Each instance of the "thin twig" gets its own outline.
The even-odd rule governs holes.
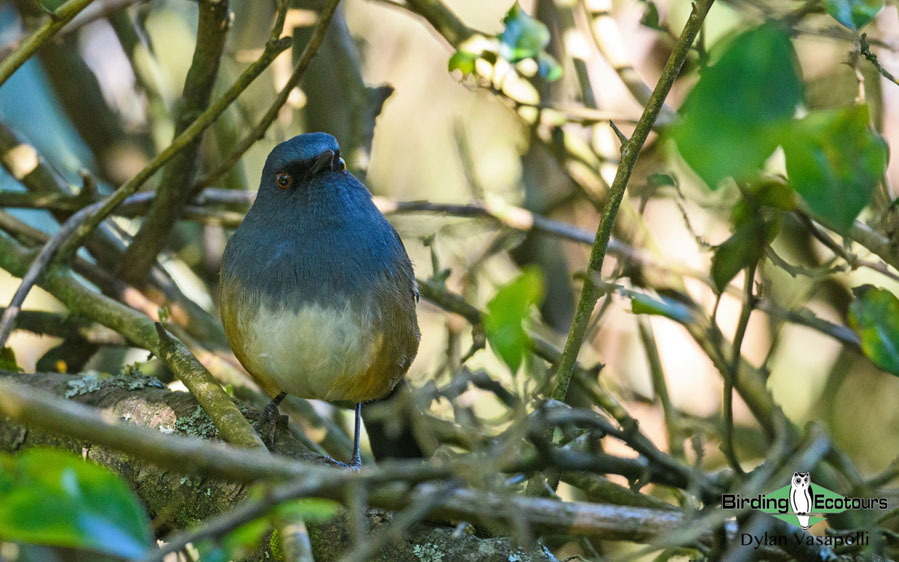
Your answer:
[[[29,36],[11,53],[5,58],[0,61],[0,86],[45,43],[80,12],[90,4],[93,0],[68,0],[63,5],[59,6],[43,24]]]
[[[732,348],[732,355],[728,371],[725,375],[723,397],[724,421],[723,447],[726,456],[733,469],[739,474],[744,474],[735,449],[734,436],[733,393],[738,378],[741,359],[742,355],[741,351],[749,320],[755,304],[754,290],[756,263],[752,263],[745,271],[744,288],[744,297]]]
[[[648,104],[651,97],[652,91],[637,73],[631,59],[617,23],[611,13],[613,3],[609,0],[588,0],[582,4],[590,19],[590,30],[596,46],[635,100],[642,105]],[[663,104],[658,117],[658,124],[664,124],[672,122],[676,116],[675,111]]]
[[[637,315],[637,321],[638,329],[648,362],[654,391],[661,404],[666,428],[669,449],[676,458],[684,459],[684,451],[679,429],[676,412],[671,402],[664,371],[655,337],[649,319],[644,315]]]
[[[193,183],[199,163],[200,143],[203,137],[199,134],[192,142],[187,144],[164,166],[155,199],[120,262],[118,271],[129,282],[139,284],[146,278],[158,255],[168,241],[170,232],[193,193],[188,187]],[[194,115],[199,114],[209,105],[229,30],[231,17],[228,0],[199,0],[197,4],[198,14],[195,48],[174,119],[174,135],[178,135],[190,125]]]
[[[102,207],[102,202],[98,202],[84,208],[71,216],[49,240],[44,244],[36,257],[32,262],[15,293],[0,318],[0,349],[4,346],[13,328],[16,316],[20,311],[23,303],[29,292],[45,269],[51,262],[55,256],[57,250],[64,241],[93,213]]]
[[[859,39],[860,54],[864,56],[875,68],[879,73],[894,84],[899,85],[899,82],[896,77],[881,65],[876,54],[870,50],[870,45],[867,40],[867,34],[862,33]]]
[[[74,253],[100,222],[133,193],[161,167],[188,145],[213,122],[268,65],[280,52],[289,46],[289,41],[279,41],[269,42],[260,58],[247,68],[223,96],[193,121],[189,127],[176,137],[168,147],[159,154],[136,175],[107,198],[80,211],[69,218],[41,250],[40,259],[35,260],[0,322],[0,342],[5,342],[19,308],[44,268],[57,256],[66,259]]]
[[[425,494],[414,494],[409,506],[404,510],[394,515],[393,520],[388,528],[373,537],[367,537],[359,543],[357,547],[342,557],[341,562],[364,562],[372,559],[379,550],[391,542],[402,539],[409,528],[426,518],[429,513],[440,505],[446,496],[455,486],[448,483],[443,483],[430,488]]]
[[[227,108],[262,72],[281,52],[289,47],[291,43],[288,37],[267,43],[262,55],[243,72],[226,92],[205,111],[194,120],[189,127],[173,139],[172,143],[160,153],[135,176],[120,187],[106,199],[103,207],[89,217],[62,246],[60,254],[64,256],[71,255],[106,216],[141,186],[157,171],[215,121]]]
[[[277,117],[281,109],[288,99],[292,91],[302,78],[324,39],[326,32],[340,0],[330,0],[321,11],[318,22],[311,36],[294,68],[292,73],[278,94],[275,100],[257,124],[237,145],[218,167],[206,174],[198,180],[196,190],[209,185],[233,167],[242,156],[253,144],[264,136],[267,129]]]
[[[613,226],[629,179],[643,145],[663,106],[664,100],[677,77],[699,29],[714,0],[700,0],[694,4],[694,8],[668,61],[630,140],[622,146],[620,163],[608,195],[592,250],[581,296],[561,360],[554,374],[554,385],[550,395],[553,399],[564,400],[568,389],[577,355],[582,343],[594,307],[599,297],[599,292],[591,277],[600,272],[610,240]]]

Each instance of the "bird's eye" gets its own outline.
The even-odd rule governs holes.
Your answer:
[[[345,160],[341,157],[338,156],[336,160],[335,167],[336,171],[345,172],[346,170],[346,165]]]
[[[277,187],[283,190],[288,188],[292,185],[293,177],[289,174],[285,172],[278,172],[275,177]]]

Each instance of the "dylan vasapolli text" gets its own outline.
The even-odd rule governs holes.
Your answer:
[[[740,533],[741,546],[752,546],[756,550],[764,546],[787,546],[790,541],[797,546],[801,544],[834,547],[849,545],[869,545],[868,531],[859,531],[853,534],[837,536],[815,536],[798,532],[787,535],[773,535],[766,533],[760,536],[748,533]]]

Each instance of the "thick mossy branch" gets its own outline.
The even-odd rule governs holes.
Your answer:
[[[124,477],[138,494],[157,526],[157,532],[162,533],[200,523],[204,519],[228,510],[245,496],[245,488],[238,483],[188,476],[169,467],[142,462],[127,454],[95,443],[87,436],[64,437],[57,433],[42,431],[32,424],[21,425],[5,421],[0,415],[0,451],[13,452],[40,446],[50,446],[67,450],[113,469]],[[160,436],[167,432],[191,434],[190,426],[180,422],[188,419],[197,406],[196,401],[187,393],[170,391],[137,378],[75,376],[49,374],[0,374],[0,381],[12,381],[105,410],[110,419],[126,420],[132,425],[148,427]]]
[[[242,446],[261,447],[262,443],[249,423],[237,412],[236,408],[219,385],[219,393],[211,391],[211,385],[218,386],[212,377],[189,350],[182,344],[174,345],[171,339],[163,345],[152,319],[103,295],[93,292],[76,279],[67,269],[57,265],[51,267],[45,274],[39,284],[66,305],[72,313],[95,321],[121,334],[137,345],[156,353],[178,377],[188,379],[184,382],[190,389],[192,385],[202,394],[201,403],[226,439]],[[29,252],[4,235],[0,235],[0,267],[15,275],[24,275],[33,256]]]
[[[240,483],[186,474],[183,470],[146,463],[135,457],[81,438],[68,437],[4,421],[0,415],[0,451],[12,453],[33,447],[50,446],[67,450],[110,468],[123,476],[138,495],[153,521],[156,535],[163,538],[173,532],[203,524],[204,520],[230,511],[246,499],[247,487]],[[204,431],[205,420],[197,418],[197,402],[187,393],[170,391],[148,383],[152,380],[117,377],[102,378],[53,374],[6,374],[0,374],[0,380],[14,381],[61,396],[66,395],[72,400],[111,412],[113,417],[155,430],[161,437],[168,433],[196,436]],[[506,561],[510,559],[525,561],[549,561],[554,559],[542,551],[518,548],[510,538],[480,538],[469,533],[454,537],[452,528],[421,524],[411,528],[406,536],[379,549],[373,558],[377,559],[419,562],[423,559]],[[320,524],[307,524],[316,560],[338,560],[352,545],[350,523],[344,514],[331,521]],[[297,459],[315,459],[285,428],[279,427],[276,434],[276,452]],[[371,509],[366,512],[366,535],[375,537],[392,523],[393,515],[382,510]],[[265,552],[251,559],[266,559]]]
[[[249,483],[273,478],[290,480],[285,486],[299,486],[305,493],[345,500],[348,486],[358,483],[369,486],[369,505],[394,510],[403,510],[416,501],[408,487],[418,482],[451,478],[455,471],[465,471],[465,466],[423,464],[419,461],[400,461],[385,463],[356,472],[298,461],[275,455],[267,455],[210,442],[164,434],[118,421],[118,416],[54,397],[13,382],[27,380],[26,376],[14,374],[0,383],[0,414],[21,425],[73,438],[120,451],[184,475],[202,475],[225,480]],[[507,520],[510,513],[514,513],[540,533],[576,533],[590,536],[645,541],[675,528],[684,522],[684,515],[678,511],[662,510],[580,502],[559,502],[555,500],[500,494],[471,489],[457,489],[446,492],[428,516],[431,520],[480,522],[490,527]],[[321,482],[321,489],[307,490],[302,486],[311,482]],[[418,486],[419,493],[426,493],[430,485]],[[77,380],[65,375],[53,375],[70,380]],[[279,497],[273,489],[271,497]]]
[[[161,358],[185,385],[207,413],[225,440],[237,446],[252,448],[264,448],[264,444],[220,385],[185,345],[170,335],[159,322],[155,324],[159,340],[158,353]]]

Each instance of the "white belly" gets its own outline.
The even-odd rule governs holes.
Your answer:
[[[264,306],[241,321],[241,359],[247,369],[256,377],[288,393],[302,397],[329,400],[351,399],[358,378],[364,376],[375,359],[375,354],[380,347],[380,338],[373,328],[371,314],[360,313],[348,305],[341,308],[326,307],[314,303],[296,312],[288,310],[272,310]]]

